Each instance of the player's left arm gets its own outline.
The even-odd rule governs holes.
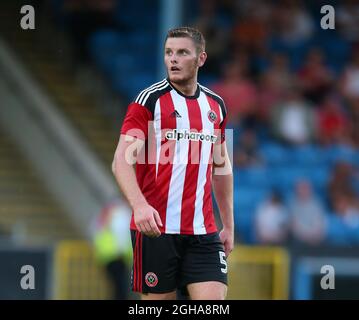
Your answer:
[[[220,233],[220,238],[224,246],[227,258],[229,254],[233,249],[234,245],[234,230],[233,207],[233,179],[232,166],[229,157],[225,140],[223,143],[214,145],[213,156],[213,171],[212,184],[215,198],[219,208],[223,228]]]

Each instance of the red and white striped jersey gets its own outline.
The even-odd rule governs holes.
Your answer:
[[[223,99],[207,88],[198,84],[195,96],[185,96],[174,88],[168,80],[164,79],[142,91],[129,106],[121,130],[121,134],[130,135],[145,140],[145,146],[137,157],[136,170],[136,175],[139,186],[149,204],[159,212],[163,225],[160,229],[162,233],[173,234],[205,234],[217,231],[213,213],[211,187],[212,175],[212,160],[214,143],[223,143],[225,139],[226,109]],[[132,215],[131,229],[137,230]]]

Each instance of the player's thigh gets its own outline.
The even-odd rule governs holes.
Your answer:
[[[182,261],[180,277],[180,288],[187,288],[192,284],[203,283],[199,286],[202,287],[206,285],[202,284],[208,282],[210,286],[214,286],[220,288],[221,292],[221,296],[223,296],[222,291],[226,292],[227,278],[227,263],[222,242],[220,241],[218,233],[214,233],[212,234],[192,236],[187,243],[186,252]]]
[[[216,281],[208,281],[204,282],[192,283],[186,286],[191,300],[223,300],[226,298],[227,292],[227,287],[224,283]]]
[[[176,291],[171,291],[173,292],[163,293],[153,293],[141,294],[141,300],[176,300]]]

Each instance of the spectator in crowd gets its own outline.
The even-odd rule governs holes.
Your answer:
[[[132,248],[130,234],[128,230],[131,216],[131,211],[123,204],[118,199],[107,204],[96,219],[93,226],[93,239],[96,258],[101,266],[103,266],[107,274],[113,289],[113,298],[116,300],[125,300],[129,298],[129,273],[132,255]]]
[[[328,187],[329,199],[332,207],[334,208],[338,198],[342,195],[345,195],[345,197],[355,198],[355,191],[353,187],[353,179],[352,181],[353,173],[353,167],[349,164],[345,162],[338,162],[335,166],[334,170],[330,179]]]
[[[265,202],[259,205],[256,213],[255,220],[255,227],[256,237],[258,242],[264,244],[283,244],[288,238],[290,224],[289,214],[285,206],[279,193],[273,192],[269,199],[265,200]]]
[[[285,45],[289,48],[299,47],[313,35],[314,29],[314,23],[312,18],[301,2],[296,0],[286,0],[279,5],[275,7],[274,14],[273,22],[276,26],[276,34],[279,40]]]
[[[256,165],[262,163],[262,160],[259,154],[258,149],[258,144],[256,135],[254,130],[250,129],[246,129],[240,136],[239,139],[238,148],[236,148],[234,155],[234,162],[235,166],[240,167],[246,167]]]
[[[358,31],[359,21],[359,5],[358,1],[354,0],[345,0],[338,3],[338,7],[336,16],[338,29],[341,35],[347,40],[356,45],[359,45],[359,35]]]
[[[359,145],[359,124],[358,126],[359,120],[359,99],[357,99],[350,102],[349,107],[349,119],[351,120],[349,124],[351,133],[351,139],[354,148],[355,147],[358,151]]]
[[[345,225],[350,229],[359,228],[359,200],[358,194],[354,187],[355,177],[355,173],[354,169],[351,165],[344,162],[339,162],[336,166],[329,184],[329,190],[330,202],[332,209],[340,218]]]
[[[350,229],[359,229],[359,209],[358,200],[356,196],[352,193],[346,192],[342,192],[336,194],[333,200],[333,205],[334,211],[340,218],[343,223]]]
[[[329,91],[330,91],[333,80],[333,75],[329,68],[325,65],[323,52],[318,48],[312,48],[309,52],[305,61],[304,65],[299,69],[298,74],[299,83],[302,90],[305,98],[311,101],[315,104],[318,104]]]
[[[353,52],[353,56],[350,62],[345,69],[340,80],[339,84],[343,95],[349,102],[349,103],[355,100],[359,99],[359,49]]]
[[[238,126],[241,120],[243,122],[248,118],[254,115],[256,106],[257,90],[255,85],[247,76],[248,58],[247,54],[243,54],[239,59],[229,62],[223,69],[223,77],[216,83],[211,86],[211,89],[223,98],[226,104],[230,116],[229,119],[234,126]]]
[[[323,145],[331,145],[337,143],[348,143],[349,139],[350,122],[345,115],[343,108],[338,99],[338,98],[332,95],[327,95],[324,99],[322,104],[318,107],[318,138],[319,142]]]
[[[313,140],[315,136],[315,115],[310,105],[302,96],[297,88],[294,87],[289,89],[284,100],[275,107],[272,112],[272,129],[276,137],[285,142],[291,144],[302,144],[307,143]]]
[[[245,6],[237,6],[236,20],[233,27],[232,34],[232,44],[236,47],[247,50],[252,53],[260,52],[263,50],[269,36],[270,27],[269,29],[270,15],[271,11],[269,6],[265,5],[263,1],[251,1]]]
[[[223,60],[227,46],[229,32],[228,17],[222,16],[219,12],[220,10],[218,1],[214,0],[199,0],[199,14],[197,19],[191,23],[192,25],[201,31],[206,39],[206,51],[208,55],[208,60],[206,64],[206,68],[202,71],[206,74],[217,74],[218,66]]]
[[[321,243],[325,237],[326,225],[326,221],[324,209],[322,205],[313,193],[312,187],[309,181],[301,180],[297,182],[295,189],[295,195],[290,204],[290,209],[293,239],[302,243],[310,245],[317,245]]]
[[[280,102],[284,97],[286,90],[287,89],[294,85],[295,80],[291,71],[290,73],[288,56],[284,54],[280,53],[274,53],[271,57],[271,63],[267,70],[262,73],[259,78],[258,102],[257,113],[258,120],[262,122],[264,125],[268,122],[272,107]]]

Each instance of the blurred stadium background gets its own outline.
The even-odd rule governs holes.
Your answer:
[[[0,11],[0,299],[114,299],[114,289],[104,267],[114,256],[99,257],[96,237],[103,217],[116,211],[126,212],[111,172],[111,164],[122,120],[128,104],[140,90],[163,77],[162,49],[165,32],[170,26],[187,25],[199,27],[207,39],[208,60],[200,75],[199,81],[225,98],[230,117],[229,128],[234,130],[234,204],[236,247],[230,259],[230,299],[320,299],[359,298],[359,2],[354,0],[340,1],[182,0],[100,0],[56,0],[30,1],[2,0]],[[20,8],[25,4],[33,4],[36,14],[35,30],[22,30]],[[22,290],[20,284],[22,265],[33,265],[36,273],[35,290]],[[320,288],[321,268],[331,264],[336,270],[335,290],[324,290]],[[323,30],[320,25],[322,4],[335,7],[335,30]]]

